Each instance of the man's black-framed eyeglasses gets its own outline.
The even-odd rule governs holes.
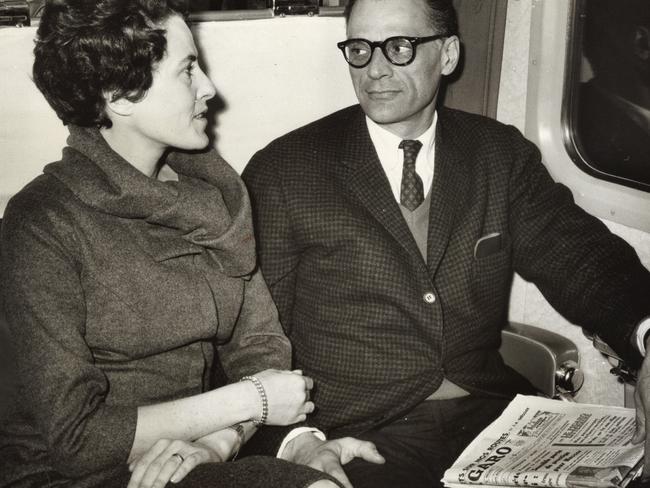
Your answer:
[[[423,37],[394,36],[388,38],[383,41],[375,41],[375,42],[360,38],[354,38],[336,43],[338,47],[342,52],[346,61],[354,68],[362,68],[368,65],[376,48],[380,48],[387,60],[394,65],[401,66],[405,66],[411,63],[415,59],[416,53],[416,47],[420,44],[440,39],[446,37],[446,35],[434,35]]]

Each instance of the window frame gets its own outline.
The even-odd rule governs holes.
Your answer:
[[[576,17],[580,11],[578,3],[583,0],[568,0],[564,2],[534,1],[532,10],[527,88],[525,135],[539,146],[544,163],[555,180],[567,185],[572,191],[576,202],[590,213],[600,218],[645,231],[650,233],[650,192],[634,187],[626,186],[608,179],[602,179],[587,172],[573,160],[569,147],[573,146],[571,128],[568,120],[571,108],[567,108],[571,94],[567,87],[572,75],[572,64],[575,60],[575,51],[572,47],[572,41],[575,37]]]
[[[267,19],[277,17],[281,18],[281,15],[276,15],[273,8],[266,8],[264,9],[234,10],[207,10],[191,12],[190,17],[191,22],[195,23],[215,21],[246,20]],[[344,12],[344,7],[326,7],[320,6],[318,16],[322,17],[343,16]]]
[[[191,22],[195,23],[217,21],[246,20],[267,19],[277,16],[281,18],[281,14],[276,16],[272,0],[267,0],[267,7],[258,9],[218,10],[203,10],[191,11],[189,15]],[[31,21],[33,26],[37,26],[44,3],[26,0],[25,3],[29,5]],[[344,6],[319,6],[318,16],[343,16],[345,7]]]
[[[567,57],[564,93],[562,107],[562,126],[566,128],[564,132],[564,143],[570,157],[579,168],[594,177],[646,192],[650,192],[650,184],[645,183],[601,171],[591,165],[588,157],[581,150],[581,146],[576,135],[577,131],[576,123],[578,112],[578,93],[581,80],[581,67],[583,56],[582,42],[584,35],[585,4],[589,0],[574,0],[569,11],[570,25],[567,40]]]

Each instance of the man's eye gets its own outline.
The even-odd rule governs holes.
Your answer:
[[[411,46],[407,45],[393,44],[395,45],[391,45],[389,49],[395,54],[400,55],[406,55],[412,52],[412,50]]]
[[[355,56],[361,56],[367,54],[368,51],[367,48],[360,46],[350,47],[350,53]]]
[[[194,69],[194,65],[192,64],[188,65],[184,70],[186,74],[191,77],[193,73]]]

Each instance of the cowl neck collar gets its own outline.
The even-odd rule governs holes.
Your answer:
[[[246,190],[240,177],[214,150],[198,153],[170,151],[166,157],[166,162],[178,175],[178,181],[162,181],[146,176],[111,149],[97,129],[69,126],[70,135],[61,161],[46,166],[43,172],[57,178],[82,202],[100,212],[126,219],[145,221],[147,232],[159,243],[161,235],[169,236],[169,245],[173,246],[174,238],[180,238],[193,245],[204,249],[225,275],[236,277],[250,274],[255,268],[255,253],[251,209]],[[174,254],[161,249],[158,254],[168,257]]]

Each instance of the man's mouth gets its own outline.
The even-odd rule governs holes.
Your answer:
[[[396,90],[367,90],[367,96],[372,100],[391,100],[395,98],[400,92]]]

